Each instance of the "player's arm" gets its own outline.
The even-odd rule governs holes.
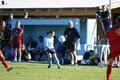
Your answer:
[[[22,27],[18,35],[18,36],[22,36],[23,32],[23,31]]]
[[[12,36],[17,36],[17,33],[16,35],[13,28],[12,32]]]
[[[74,45],[77,41],[77,40],[81,38],[79,32],[76,30],[75,29],[76,35],[75,33],[76,37],[73,42]]]

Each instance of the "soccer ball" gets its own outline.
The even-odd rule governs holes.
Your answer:
[[[61,43],[65,42],[65,38],[62,34],[60,37],[59,35],[59,42]]]
[[[103,67],[104,66],[102,62],[99,62],[98,65],[98,67]]]

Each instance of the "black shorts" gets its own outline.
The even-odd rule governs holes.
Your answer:
[[[51,55],[56,53],[57,52],[53,52],[49,50],[46,50],[45,52],[48,56],[49,52]]]
[[[72,42],[66,42],[66,48],[67,50],[71,50],[74,51],[75,49],[75,44],[72,44]]]

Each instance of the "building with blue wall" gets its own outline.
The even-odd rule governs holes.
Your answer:
[[[56,33],[56,37],[60,37],[58,36],[63,35],[65,28],[69,27],[68,26],[68,22],[71,21],[73,21],[74,25],[74,26],[79,32],[81,36],[81,39],[77,41],[79,42],[76,43],[76,51],[78,55],[83,55],[86,50],[86,46],[89,44],[93,45],[94,43],[95,45],[96,37],[97,37],[96,34],[96,19],[13,19],[11,22],[12,28],[14,28],[16,23],[16,21],[20,21],[22,26],[23,26],[24,33],[23,34],[23,43],[27,43],[26,42],[28,38],[28,37],[32,37],[34,41],[35,39],[36,43],[38,41],[38,37],[41,35],[45,37],[46,36],[46,32],[48,32],[50,30],[54,30]]]

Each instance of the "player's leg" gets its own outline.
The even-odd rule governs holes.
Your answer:
[[[49,63],[48,67],[49,69],[52,65],[52,57],[51,53],[49,53],[47,54]]]
[[[18,61],[21,62],[21,58],[22,54],[21,52],[21,48],[22,47],[18,48],[19,53],[19,57]]]
[[[60,64],[58,59],[55,53],[51,56],[53,56],[54,60],[58,67],[59,68],[60,68]]]
[[[20,40],[16,46],[18,48],[19,56],[18,61],[21,62],[22,51],[21,53],[22,42]]]
[[[17,48],[14,47],[13,49],[14,51],[14,61],[17,62]]]
[[[112,69],[112,64],[115,58],[118,54],[115,54],[120,52],[113,50],[116,48],[110,48],[110,52],[109,61],[107,68],[107,80],[110,80],[110,77]]]
[[[13,67],[8,67],[8,65],[5,60],[4,56],[2,55],[2,51],[0,51],[0,56],[2,63],[5,67],[7,71],[9,71],[13,69]]]
[[[72,45],[71,47],[72,43],[71,42],[67,42],[66,44],[67,52],[69,53],[71,61],[71,65],[74,65],[74,57],[72,52],[71,49]]]
[[[72,51],[70,50],[69,52],[71,61],[71,65],[74,65],[74,56]]]
[[[77,55],[75,50],[72,52],[74,57],[75,63],[74,65],[77,65]]]
[[[109,59],[109,61],[107,69],[107,80],[110,80],[110,77],[112,69],[112,64],[114,60],[113,59]]]

